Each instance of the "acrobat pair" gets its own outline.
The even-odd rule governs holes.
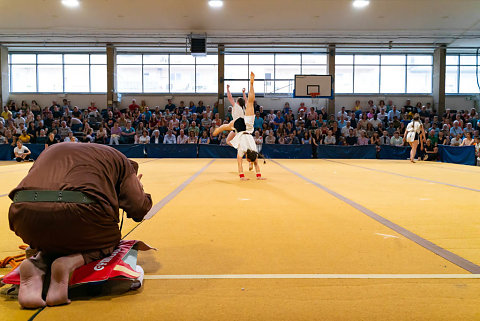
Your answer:
[[[255,165],[256,178],[260,180],[265,179],[262,178],[258,161],[259,154],[254,140],[252,134],[254,130],[254,122],[255,118],[254,107],[255,95],[253,85],[255,76],[253,72],[250,75],[250,86],[244,116],[243,113],[242,103],[245,104],[245,98],[238,98],[236,102],[234,102],[229,90],[229,86],[227,86],[227,92],[229,100],[233,103],[234,106],[232,112],[233,119],[229,124],[225,124],[217,128],[213,133],[214,137],[224,131],[231,131],[227,139],[227,144],[237,149],[237,159],[239,176],[241,180],[249,180],[244,175],[242,161],[244,156],[245,156],[250,165],[250,170]]]

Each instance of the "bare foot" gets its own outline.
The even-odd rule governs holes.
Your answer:
[[[79,254],[61,257],[57,259],[52,263],[51,272],[51,282],[48,290],[46,302],[48,306],[53,306],[67,304],[71,302],[68,298],[68,285],[70,273],[74,271],[78,267],[83,265],[84,261],[83,257]]]
[[[43,307],[47,304],[42,298],[42,293],[44,272],[37,268],[31,261],[27,259],[22,262],[20,266],[20,285],[18,297],[18,301],[23,308],[33,309],[36,308]]]

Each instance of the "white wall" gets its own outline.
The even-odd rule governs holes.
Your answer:
[[[106,108],[106,94],[69,94],[65,95],[61,94],[10,94],[9,99],[15,100],[18,104],[23,100],[30,102],[34,99],[42,106],[50,106],[53,100],[61,103],[63,98],[70,100],[72,104],[81,107],[87,107],[93,100],[100,109]],[[164,107],[168,98],[173,98],[173,103],[178,104],[182,99],[188,107],[188,102],[192,100],[196,103],[202,99],[205,105],[213,105],[217,99],[216,95],[145,95],[124,95],[120,104],[120,108],[127,108],[134,97],[139,105],[143,98],[150,107],[157,106]],[[391,99],[396,106],[404,106],[406,99],[410,99],[413,106],[419,101],[424,104],[428,102],[433,103],[433,97],[428,95],[418,96],[383,96],[375,95],[369,96],[361,95],[357,96],[353,95],[336,95],[336,111],[340,110],[343,105],[348,109],[354,106],[355,100],[360,100],[363,107],[367,105],[368,100],[372,99],[376,105],[380,99],[387,101]],[[320,99],[314,104],[310,98],[294,98],[290,97],[280,98],[258,98],[257,102],[267,110],[272,109],[282,109],[286,101],[296,110],[302,101],[307,107],[314,106],[318,108],[326,107],[327,103],[327,99]],[[469,109],[474,107],[474,102],[465,100],[467,96],[446,96],[446,107],[459,110],[462,109]],[[224,100],[227,107],[230,105],[227,99]]]

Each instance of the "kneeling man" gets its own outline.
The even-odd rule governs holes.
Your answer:
[[[128,159],[118,151],[108,146],[93,144],[57,144],[50,147],[40,155],[28,174],[8,196],[13,200],[9,210],[9,219],[10,229],[23,239],[30,247],[39,251],[37,255],[22,262],[20,269],[20,286],[18,299],[21,306],[27,308],[68,304],[68,285],[70,273],[80,266],[110,255],[121,239],[119,227],[119,208],[125,209],[128,217],[139,223],[152,206],[151,196],[145,193],[140,182],[141,175],[137,176],[138,164]],[[45,302],[42,296],[43,280],[46,272],[51,271],[49,286]]]

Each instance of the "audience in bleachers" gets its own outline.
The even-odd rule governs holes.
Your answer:
[[[215,144],[226,145],[226,132],[216,138],[212,134],[214,129],[222,124],[231,120],[231,107],[227,107],[225,119],[220,119],[217,103],[212,107],[199,101],[197,105],[191,100],[187,107],[184,101],[180,101],[177,107],[170,98],[163,110],[158,106],[150,108],[143,99],[139,106],[134,99],[126,110],[112,109],[99,110],[93,102],[84,109],[73,105],[65,98],[61,105],[54,101],[51,105],[42,109],[34,99],[30,105],[24,100],[19,105],[12,101],[0,112],[0,144],[10,144],[16,147],[16,142],[44,144],[48,146],[56,142],[92,142],[104,144]],[[378,145],[406,146],[402,138],[406,127],[415,113],[419,113],[427,134],[425,152],[429,160],[437,160],[438,144],[457,146],[475,145],[479,158],[480,142],[479,134],[480,124],[479,115],[474,108],[469,111],[447,109],[444,115],[437,115],[430,104],[416,103],[415,108],[409,99],[400,109],[389,100],[387,104],[381,99],[377,105],[371,100],[364,106],[358,99],[351,108],[342,107],[336,114],[328,115],[325,108],[317,110],[313,107],[308,108],[303,102],[298,106],[291,107],[289,102],[279,109],[266,110],[255,102],[255,141],[259,148],[264,144],[310,144],[315,147],[321,144],[330,145]]]

